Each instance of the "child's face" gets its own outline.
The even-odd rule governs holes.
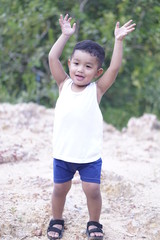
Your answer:
[[[71,79],[72,79],[74,84],[78,86],[85,86],[89,84],[94,78],[100,76],[103,71],[103,69],[102,68],[98,69],[98,63],[97,58],[84,51],[78,50],[76,50],[73,55],[71,60],[68,60],[69,71]]]

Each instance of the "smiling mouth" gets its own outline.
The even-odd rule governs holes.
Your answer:
[[[84,76],[79,75],[75,75],[77,80],[80,81],[82,81],[84,78]]]

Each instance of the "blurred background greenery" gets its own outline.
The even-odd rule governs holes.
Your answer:
[[[53,44],[61,33],[58,20],[61,13],[64,15],[67,13],[72,16],[73,22],[77,22],[77,29],[76,33],[70,40],[64,50],[61,60],[67,72],[67,61],[72,51],[74,44],[78,41],[89,39],[96,41],[104,47],[106,51],[106,57],[104,67],[104,71],[109,65],[113,49],[114,39],[114,29],[116,21],[120,21],[121,25],[132,18],[137,25],[136,29],[133,33],[126,37],[124,44],[124,51],[123,64],[116,81],[103,98],[101,103],[101,107],[103,114],[105,120],[120,129],[125,126],[128,120],[132,116],[140,117],[144,112],[156,114],[160,119],[160,4],[159,0],[121,0],[62,0],[0,0],[0,102],[8,102],[12,103],[27,102],[33,101],[48,107],[54,107],[58,94],[57,87],[54,80],[51,75],[48,64],[48,53]]]

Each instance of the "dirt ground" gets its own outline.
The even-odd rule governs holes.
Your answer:
[[[52,166],[52,136],[54,117],[54,109],[47,109],[32,103],[12,105],[6,103],[0,105],[0,217],[0,240],[21,240],[25,239],[30,240],[47,240],[46,231],[51,215],[51,197],[53,185]],[[160,240],[160,130],[160,123],[154,115],[145,114],[139,118],[131,118],[128,123],[127,127],[120,132],[112,126],[104,123],[103,167],[101,188],[102,192],[103,204],[102,212],[100,221],[103,225],[105,234],[104,240]],[[77,173],[73,181],[72,187],[67,197],[64,214],[65,225],[64,240],[83,240],[87,239],[85,233],[88,216],[85,197],[81,188],[81,182]]]

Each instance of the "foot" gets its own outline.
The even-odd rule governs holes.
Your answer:
[[[54,240],[62,238],[62,236],[64,228],[64,220],[51,220],[49,224],[49,226],[47,230],[47,236],[50,240]]]
[[[103,233],[102,229],[103,227],[100,223],[93,221],[91,221],[87,223],[87,230],[86,232],[89,240],[102,240],[103,238]]]
[[[49,236],[53,238],[57,238],[58,239],[60,234],[58,233],[60,232],[49,231],[48,233],[48,237]],[[58,230],[62,231],[62,225],[56,224],[55,223],[54,228],[60,229]]]

